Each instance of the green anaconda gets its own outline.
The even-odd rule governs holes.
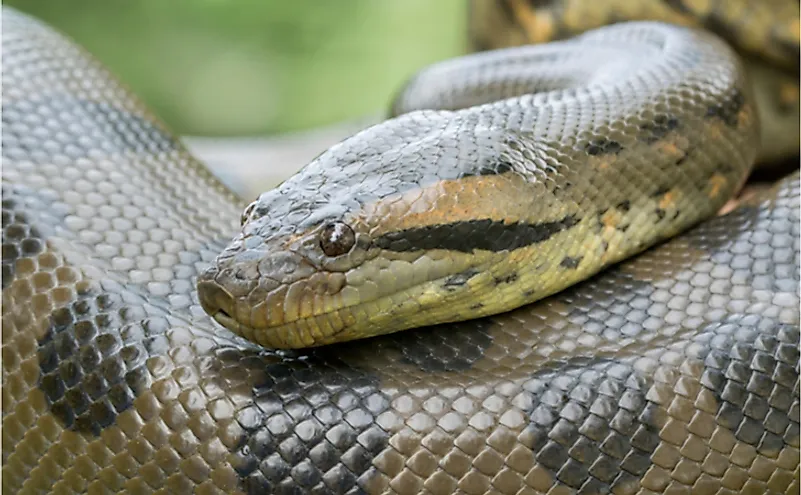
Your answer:
[[[223,187],[148,110],[88,54],[40,22],[5,7],[2,20],[2,172],[3,492],[8,493],[643,493],[796,493],[799,488],[799,176],[793,174],[724,215],[712,217],[650,250],[552,296],[502,314],[301,350],[270,350],[229,332],[206,314],[195,287],[223,251],[239,258],[231,278],[247,288],[254,268],[271,277],[297,275],[293,250],[264,253],[238,233],[244,203]],[[577,53],[594,71],[537,82],[563,88],[564,103],[585,93],[606,94],[608,104],[558,113],[555,92],[521,98],[539,111],[536,122],[512,104],[503,118],[493,119],[474,109],[461,128],[448,111],[410,112],[362,133],[320,156],[327,164],[363,162],[347,176],[316,175],[286,183],[246,210],[243,232],[255,232],[259,243],[270,218],[284,214],[277,236],[289,236],[307,221],[360,210],[387,219],[386,230],[370,233],[383,253],[360,261],[364,264],[396,252],[396,259],[377,269],[391,272],[414,256],[444,249],[455,261],[490,250],[488,261],[446,276],[434,295],[463,291],[480,279],[496,287],[520,287],[527,275],[503,271],[486,278],[499,247],[510,241],[529,257],[536,246],[585,231],[588,246],[552,245],[544,262],[555,281],[571,270],[590,275],[582,263],[610,262],[624,251],[636,252],[664,237],[660,233],[636,248],[629,240],[665,221],[665,238],[711,214],[745,179],[756,151],[756,119],[745,79],[727,48],[711,36],[661,24],[634,24],[597,32],[584,39],[593,51],[631,51],[607,67]],[[399,230],[437,225],[437,211],[470,219],[471,189],[495,188],[501,193],[478,200],[487,237],[456,229],[448,241],[436,235],[398,236]],[[321,225],[325,234],[304,246],[335,254],[366,237],[342,220]],[[589,121],[565,148],[533,147],[529,128],[537,122],[560,126]],[[538,204],[544,218],[523,217],[535,179],[552,198],[574,198],[576,211],[555,202]],[[397,177],[371,168],[370,157],[419,160],[424,170],[399,168]],[[327,284],[305,253],[307,273],[321,297],[348,288],[349,279]],[[438,193],[446,209],[409,209],[402,201]],[[511,238],[492,221],[513,211],[525,235]],[[398,112],[429,104],[425,92],[410,91],[399,99]],[[333,180],[352,183],[362,196],[332,196]],[[641,81],[618,73],[634,59],[644,67]],[[585,160],[568,185],[560,161]],[[598,172],[610,174],[620,188],[594,189]],[[434,149],[450,168],[437,169],[421,158]],[[649,84],[659,88],[649,109],[639,106]],[[524,175],[521,156],[548,166]],[[637,107],[643,111],[619,124],[609,118]],[[286,291],[295,311],[314,311],[300,304],[299,294]],[[281,202],[282,190],[308,203]],[[519,86],[499,87],[500,95],[518,94]],[[211,296],[239,289],[212,285]],[[409,140],[416,144],[396,150],[392,144]],[[526,257],[504,265],[523,268]],[[587,207],[609,202],[608,212]],[[676,76],[659,72],[671,63]],[[426,82],[424,73],[407,88]]]
[[[759,124],[748,80],[735,52],[712,34],[665,24],[634,22],[604,27],[566,41],[496,50],[441,62],[418,73],[396,98],[392,113],[399,116],[369,128],[330,148],[278,187],[260,195],[242,214],[242,231],[198,280],[199,298],[206,312],[234,332],[269,348],[299,348],[363,338],[421,326],[476,318],[514,309],[553,294],[714,214],[744,184],[759,149]]]

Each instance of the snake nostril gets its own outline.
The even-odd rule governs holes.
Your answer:
[[[215,282],[207,281],[202,281],[198,283],[198,296],[201,306],[205,312],[212,316],[219,312],[221,312],[230,317],[233,315],[234,304],[234,300],[233,296]]]

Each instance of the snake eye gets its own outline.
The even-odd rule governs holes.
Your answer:
[[[336,222],[326,226],[322,231],[320,235],[320,245],[323,251],[327,256],[334,257],[342,255],[350,251],[355,243],[355,233],[349,226],[341,222]]]
[[[250,216],[254,210],[256,206],[256,202],[254,201],[247,206],[243,212],[241,216],[241,226],[245,226],[243,225],[248,221]]]

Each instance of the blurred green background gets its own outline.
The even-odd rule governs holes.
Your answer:
[[[310,128],[368,115],[382,114],[405,79],[424,65],[465,52],[467,12],[465,0],[109,0],[7,0],[3,2],[41,18],[84,45],[126,83],[176,132],[183,135],[226,136],[262,135]]]

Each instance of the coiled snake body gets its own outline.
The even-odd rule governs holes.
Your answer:
[[[799,185],[796,173],[773,188],[637,257],[542,301],[494,316],[302,350],[270,351],[215,324],[203,308],[235,331],[272,346],[300,347],[439,321],[493,314],[544,296],[711,216],[744,182],[756,152],[758,120],[736,56],[716,37],[654,22],[613,26],[568,43],[473,58],[473,64],[442,65],[453,85],[439,87],[423,73],[407,87],[395,109],[455,108],[534,91],[541,92],[456,112],[430,110],[405,114],[345,141],[246,210],[242,232],[229,244],[243,205],[190,156],[175,139],[89,56],[49,28],[10,9],[3,10],[3,490],[12,493],[422,493],[793,493],[799,490]],[[531,61],[548,66],[565,59],[572,70],[528,73]],[[505,74],[495,81],[470,74]]]

